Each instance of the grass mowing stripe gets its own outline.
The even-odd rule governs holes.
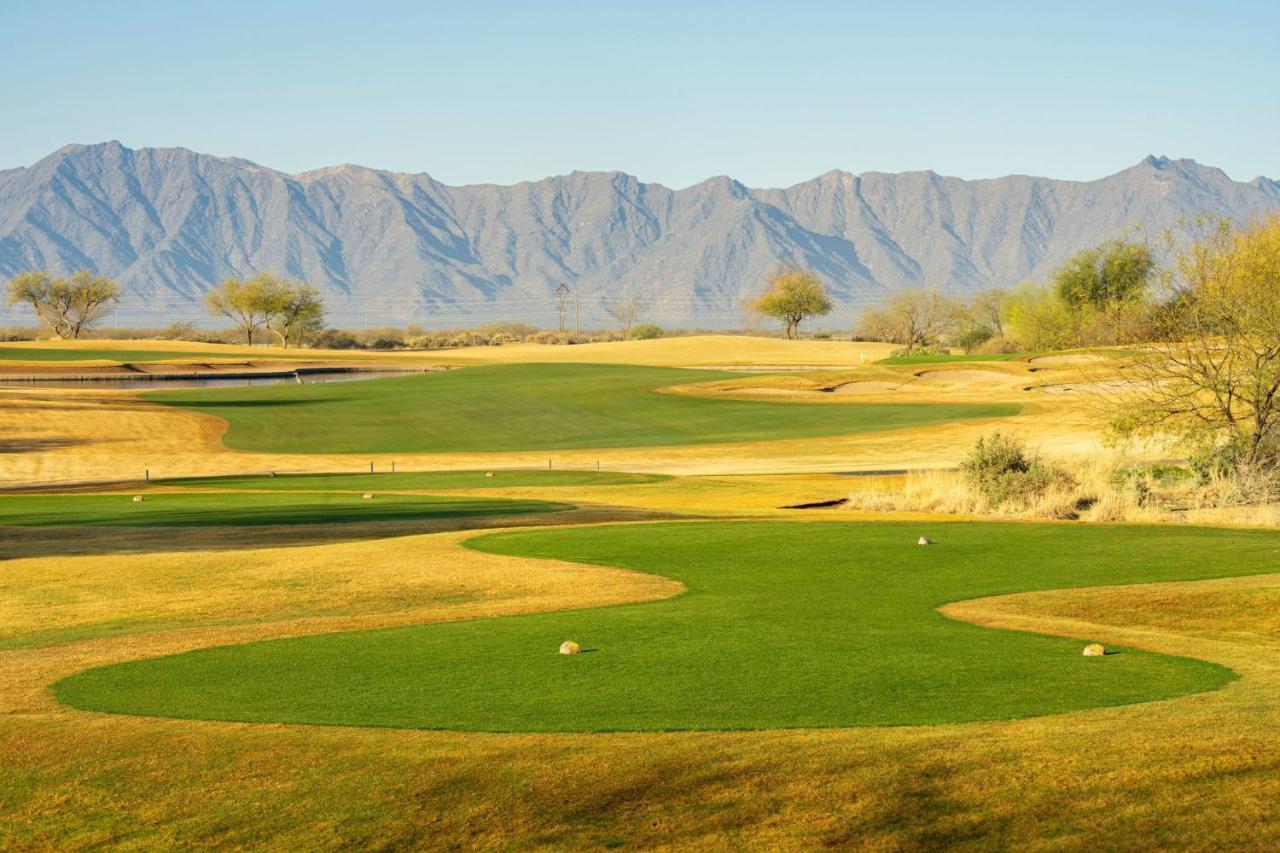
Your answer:
[[[660,392],[663,387],[735,377],[742,374],[669,368],[584,364],[523,364],[469,368],[439,373],[356,382],[147,392],[145,398],[214,415],[229,422],[223,443],[234,449],[288,453],[474,452],[634,447],[740,442],[839,435],[1013,415],[1021,409],[1017,404],[843,404],[729,400]]]
[[[645,484],[671,479],[664,475],[604,471],[540,470],[496,470],[491,477],[486,471],[456,471],[343,474],[290,474],[274,476],[227,476],[192,478],[179,478],[160,481],[164,486],[273,491],[379,490],[383,491],[406,490],[592,486]]]
[[[17,495],[0,497],[0,525],[150,527],[185,526],[253,526],[437,519],[559,511],[573,508],[567,504],[549,501],[428,496],[379,496],[364,500],[360,494],[308,494],[304,496],[272,493],[146,493],[144,502],[134,502],[129,494],[91,495]]]
[[[610,526],[504,533],[469,540],[472,548],[497,553],[627,567],[681,579],[688,591],[672,599],[635,605],[305,637],[210,649],[89,670],[54,685],[59,700],[83,709],[186,718],[499,731],[578,731],[731,729],[928,724],[1023,717],[1166,698],[1221,687],[1235,676],[1212,663],[1130,650],[1102,658],[1083,658],[1079,641],[983,628],[945,618],[935,609],[946,602],[990,595],[1056,588],[1213,578],[1254,573],[1275,564],[1280,538],[1268,532],[1187,528],[969,523],[701,522]],[[560,657],[555,650],[566,638],[582,642],[586,654]],[[914,544],[922,531],[935,537],[931,547]]]

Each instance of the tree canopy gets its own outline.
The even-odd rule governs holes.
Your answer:
[[[833,309],[833,303],[818,275],[810,271],[793,267],[782,267],[769,274],[764,292],[747,305],[755,313],[782,322],[785,336],[789,339],[797,338],[800,323],[807,319],[827,315]]]
[[[909,355],[918,348],[936,345],[954,327],[961,316],[961,307],[958,302],[934,288],[914,288],[892,292],[877,306],[864,312],[859,322],[859,336],[903,345]]]
[[[1068,304],[1074,307],[1087,307],[1102,310],[1131,301],[1145,295],[1157,265],[1151,251],[1146,246],[1121,240],[1112,240],[1095,247],[1080,251],[1053,273],[1052,281],[1058,295]]]
[[[7,305],[28,304],[41,321],[45,322],[58,337],[75,339],[109,313],[120,299],[118,284],[111,279],[93,274],[88,270],[80,270],[67,277],[56,278],[43,271],[26,272],[14,277],[8,283],[6,299]]]
[[[301,344],[306,337],[319,332],[324,324],[323,300],[316,289],[307,284],[283,281],[271,273],[266,272],[248,279],[228,278],[205,295],[205,302],[211,314],[231,319],[249,345],[253,345],[257,332],[265,327],[275,333],[284,347]]]

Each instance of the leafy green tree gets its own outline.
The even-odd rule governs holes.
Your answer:
[[[1112,240],[1078,253],[1055,271],[1052,276],[1053,285],[1058,295],[1067,303],[1076,308],[1089,308],[1102,311],[1139,299],[1147,293],[1156,269],[1155,260],[1150,249],[1142,245],[1121,240]]]
[[[299,346],[320,333],[324,329],[325,315],[323,301],[318,291],[313,287],[304,283],[285,284],[277,295],[277,301],[272,314],[268,321],[268,326],[279,338],[283,347]]]
[[[263,273],[248,279],[229,278],[205,294],[205,303],[212,315],[226,317],[232,321],[251,347],[254,343],[256,333],[275,316],[287,299],[286,285],[270,273]]]
[[[765,291],[758,297],[748,303],[749,309],[762,316],[776,319],[783,323],[784,333],[788,340],[798,337],[799,324],[807,319],[828,315],[833,308],[833,304],[819,277],[813,272],[793,267],[782,267],[771,273],[767,279]]]
[[[1007,338],[1020,350],[1038,352],[1057,350],[1075,346],[1080,341],[1080,317],[1052,286],[1024,283],[1010,293],[1003,306],[1002,315]]]
[[[75,339],[102,319],[120,300],[119,284],[109,278],[95,275],[86,269],[72,274],[69,278],[55,278],[43,271],[22,273],[10,280],[7,287],[6,304],[12,306],[25,303],[30,306],[38,318],[47,324],[58,337]]]

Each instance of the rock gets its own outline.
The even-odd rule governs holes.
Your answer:
[[[363,494],[363,499],[371,499],[375,496],[373,492],[367,492]]]
[[[140,495],[134,495],[132,499],[134,503],[135,502],[144,502],[144,496],[139,494]]]
[[[487,471],[489,472],[486,472],[485,476],[491,478],[495,476],[495,473],[491,471]]]
[[[574,641],[565,641],[559,648],[559,654],[566,655],[571,655],[580,654],[582,650],[580,644]]]
[[[1085,646],[1082,654],[1089,657],[1106,655],[1105,648],[1102,644],[1092,643]]]
[[[919,545],[928,545],[932,544],[932,540],[926,536],[920,536],[917,543]]]

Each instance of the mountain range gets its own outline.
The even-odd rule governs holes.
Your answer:
[[[725,328],[744,324],[742,304],[780,261],[812,268],[824,278],[838,305],[827,325],[838,328],[889,290],[933,283],[958,294],[1039,278],[1073,253],[1137,226],[1161,230],[1187,214],[1208,213],[1245,221],[1280,208],[1280,182],[1263,177],[1244,183],[1191,160],[1151,156],[1116,174],[1086,182],[1022,176],[967,181],[926,171],[898,173],[832,171],[787,188],[752,189],[724,175],[678,190],[618,172],[581,172],[511,185],[448,186],[425,174],[392,173],[348,164],[292,175],[241,159],[210,156],[179,148],[132,148],[112,142],[64,147],[31,166],[0,171],[0,280],[31,268],[67,272],[85,267],[120,280],[126,294],[115,322],[131,325],[202,317],[201,294],[224,278],[269,270],[314,284],[324,294],[332,323],[459,326],[494,320],[520,320],[549,327],[556,323],[555,289],[567,284],[584,327],[604,324],[606,300],[625,294],[641,300],[643,319],[673,325]]]

